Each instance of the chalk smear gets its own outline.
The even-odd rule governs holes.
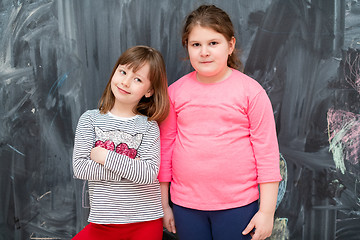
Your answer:
[[[336,110],[332,108],[329,109],[327,114],[328,130],[328,134],[330,147],[329,149],[332,153],[336,168],[340,170],[343,175],[346,170],[345,161],[350,163],[354,165],[359,163],[358,158],[360,145],[360,115],[343,110]]]
[[[285,240],[289,239],[289,230],[287,224],[288,223],[288,219],[286,218],[276,218],[274,222],[274,225],[272,234],[269,238],[268,240]]]

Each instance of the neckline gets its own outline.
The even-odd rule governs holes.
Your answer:
[[[107,114],[109,115],[109,116],[119,120],[128,121],[139,117],[141,115],[137,115],[130,117],[123,117],[117,116],[113,114],[112,114],[109,110]]]
[[[193,80],[202,85],[214,85],[221,84],[228,80],[233,74],[234,73],[234,69],[230,68],[229,68],[231,72],[230,73],[229,75],[222,80],[214,82],[213,82],[206,83],[208,82],[202,82],[198,80],[197,76],[197,72],[195,71],[193,72],[194,76]]]

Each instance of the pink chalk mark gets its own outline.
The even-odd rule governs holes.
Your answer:
[[[330,145],[341,144],[344,152],[343,153],[344,159],[352,164],[356,164],[359,162],[360,148],[360,115],[349,112],[343,110],[339,110],[329,109],[327,115],[328,127],[329,139]]]
[[[353,57],[351,53],[347,55],[345,59],[344,70],[345,75],[344,76],[345,80],[358,92],[360,93],[360,56],[358,52],[352,53],[356,56],[354,56]]]

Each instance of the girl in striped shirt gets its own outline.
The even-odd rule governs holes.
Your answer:
[[[81,179],[88,180],[90,204],[89,224],[72,239],[78,240],[83,239],[120,239],[142,239],[161,240],[163,231],[162,224],[163,212],[161,202],[160,186],[157,178],[160,162],[160,143],[158,123],[166,118],[169,110],[169,103],[165,65],[160,52],[147,46],[135,46],[124,52],[117,61],[99,103],[99,109],[86,111],[80,118],[76,130],[73,157],[73,168],[75,177]]]

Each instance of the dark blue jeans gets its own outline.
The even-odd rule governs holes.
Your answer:
[[[177,233],[179,240],[244,240],[251,239],[251,235],[242,236],[242,232],[258,210],[258,200],[248,205],[241,207],[232,209],[215,211],[204,211],[186,208],[173,204],[173,210]]]

